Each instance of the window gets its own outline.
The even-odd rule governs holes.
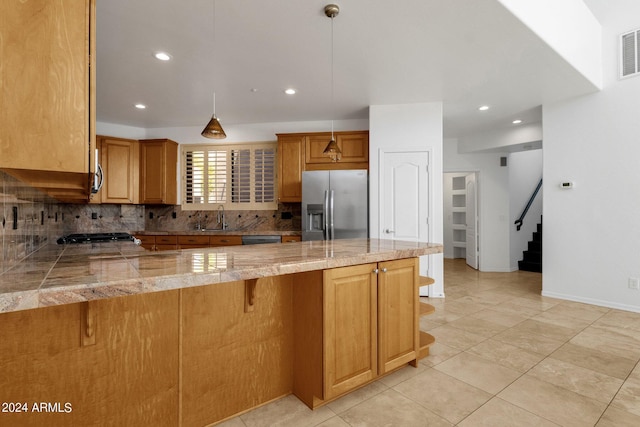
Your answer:
[[[220,204],[231,210],[277,210],[275,165],[276,157],[276,142],[269,143],[234,145],[182,145],[183,183],[183,210],[198,210],[217,209]]]
[[[640,37],[640,29],[638,29],[621,35],[620,42],[621,59],[620,72],[621,77],[626,77],[640,74],[640,45],[639,41]]]

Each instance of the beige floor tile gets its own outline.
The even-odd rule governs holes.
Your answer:
[[[615,327],[628,328],[640,330],[640,313],[629,312],[625,311],[617,310],[611,310],[600,318],[595,322],[594,321],[594,326],[599,325],[606,325]]]
[[[567,328],[577,333],[589,326],[593,322],[573,317],[567,316],[562,314],[553,312],[545,311],[539,315],[531,318],[533,320]]]
[[[497,398],[493,398],[457,425],[461,427],[496,427],[500,426],[509,427],[557,427],[557,424],[553,423],[501,399]]]
[[[436,339],[436,342],[429,347],[429,355],[420,361],[422,362],[428,362],[431,366],[436,365],[460,353],[462,350],[446,345]]]
[[[394,372],[379,379],[379,381],[388,387],[392,387],[402,382],[419,375],[426,371],[429,367],[419,364],[418,367],[415,367],[408,365]]]
[[[338,416],[335,416],[326,421],[322,422],[322,423],[317,425],[316,427],[352,427],[348,423]]]
[[[561,302],[559,301],[548,301],[540,299],[535,299],[520,297],[510,300],[514,303],[532,309],[543,311],[547,310],[555,306]]]
[[[529,319],[513,327],[512,330],[520,331],[520,332],[542,336],[559,341],[565,342],[572,338],[576,334],[575,330],[569,328]]]
[[[532,317],[538,315],[543,311],[540,310],[522,306],[511,301],[508,301],[497,305],[490,307],[491,309],[508,313],[520,315],[528,317]]]
[[[429,369],[425,373],[397,385],[393,389],[452,423],[457,423],[481,406],[493,396],[488,393],[433,369]]]
[[[609,404],[622,385],[623,380],[616,378],[562,361],[551,358],[547,358],[534,367],[529,373],[532,377],[551,383],[587,397],[589,397],[604,403]]]
[[[568,301],[564,301],[560,304],[556,305],[548,310],[551,313],[556,313],[571,317],[575,317],[579,319],[590,321],[594,321],[598,319],[608,312],[608,308],[601,307],[580,303]]]
[[[467,350],[467,352],[474,354],[485,359],[515,370],[521,373],[525,373],[545,357],[540,354],[528,351],[512,345],[495,340],[489,339]]]
[[[504,312],[491,309],[487,309],[473,314],[471,317],[485,320],[501,325],[508,327],[512,327],[530,318],[527,316]]]
[[[640,375],[633,374],[627,379],[614,399],[611,405],[617,408],[625,410],[634,414],[640,416]]]
[[[548,355],[565,343],[561,341],[526,331],[517,329],[519,325],[515,327],[507,330],[493,337],[493,339],[533,352],[543,355]]]
[[[443,325],[443,323],[439,323],[431,320],[430,315],[428,316],[422,316],[419,320],[419,329],[422,331],[429,331]]]
[[[609,353],[604,352],[591,348],[580,346],[571,343],[567,343],[551,354],[550,357],[567,362],[616,378],[625,380],[636,364],[635,360],[625,358]]]
[[[246,426],[243,421],[238,417],[236,417],[219,424],[217,424],[217,427],[246,427]]]
[[[388,390],[352,408],[339,416],[351,426],[365,426],[369,427],[384,426],[423,426],[427,427],[434,426],[440,426],[444,427],[454,425],[412,400],[393,390]]]
[[[338,415],[356,405],[374,396],[383,392],[389,388],[382,381],[377,381],[354,391],[338,399],[327,404],[328,408]]]
[[[614,407],[610,405],[600,419],[596,425],[596,427],[636,427],[640,426],[640,416],[631,413]]]
[[[640,344],[634,340],[625,338],[615,337],[604,329],[590,326],[571,339],[570,343],[581,346],[594,349],[636,361],[640,358]]]
[[[247,427],[273,427],[277,426],[288,427],[297,427],[314,426],[337,415],[326,406],[311,410],[293,395],[289,395],[270,404],[253,410],[240,416],[241,419]]]
[[[465,331],[474,334],[487,338],[497,334],[507,329],[509,327],[496,323],[475,317],[475,315],[469,315],[447,324],[448,325]]]
[[[454,312],[448,311],[445,309],[436,307],[436,311],[433,313],[427,316],[429,321],[438,323],[443,324],[454,321],[464,316]]]
[[[500,393],[498,397],[539,416],[566,427],[581,427],[594,425],[607,406],[606,404],[580,395],[555,385],[539,380],[528,375],[524,375]]]
[[[458,299],[453,301],[445,303],[445,310],[448,312],[452,312],[456,313],[460,315],[466,315],[474,313],[493,306],[488,304],[466,301],[462,301]]]
[[[461,350],[465,350],[487,339],[488,338],[477,334],[468,332],[451,326],[448,324],[431,330],[430,333],[435,337],[436,341],[448,346]]]
[[[520,372],[510,368],[508,368],[466,352],[464,352],[434,367],[434,369],[438,370],[475,387],[493,394],[496,394],[517,379],[521,374]]]

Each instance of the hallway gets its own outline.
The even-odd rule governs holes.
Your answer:
[[[640,314],[548,298],[540,296],[541,274],[518,271],[511,273],[482,273],[468,267],[463,260],[445,259],[445,299],[424,299],[436,307],[436,312],[421,319],[421,328],[437,337],[429,356],[422,360],[418,368],[407,367],[312,412],[294,397],[289,396],[223,423],[224,427],[283,426],[493,426],[639,426],[640,420]]]

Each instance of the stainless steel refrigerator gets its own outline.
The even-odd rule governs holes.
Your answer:
[[[330,171],[304,171],[302,177],[302,240],[328,240],[350,238],[368,238],[368,170],[332,170]]]

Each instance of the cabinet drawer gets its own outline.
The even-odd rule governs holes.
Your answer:
[[[281,237],[282,244],[283,243],[300,242],[301,240],[301,236],[293,235],[285,235]]]
[[[141,245],[144,246],[151,246],[155,244],[155,236],[152,236],[144,235],[142,236],[135,236],[141,241]]]
[[[242,237],[238,235],[218,235],[214,236],[209,236],[209,244],[212,246],[221,246],[242,245]]]
[[[175,236],[155,236],[155,244],[171,245],[171,244],[175,245],[177,242],[177,237]]]
[[[207,246],[209,243],[209,236],[203,235],[185,235],[181,236],[178,236],[178,245],[202,245]]]

